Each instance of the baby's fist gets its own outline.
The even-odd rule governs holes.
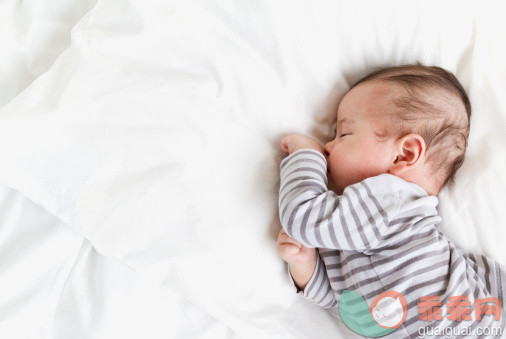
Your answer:
[[[292,238],[281,227],[281,229],[278,235],[277,244],[277,251],[279,256],[286,262],[291,265],[302,265],[310,263],[316,261],[316,257],[317,253],[315,248],[308,248]]]
[[[316,140],[310,137],[300,134],[293,134],[284,137],[281,141],[281,148],[285,153],[290,154],[300,149],[306,148],[315,149],[323,154],[324,151],[322,145]]]

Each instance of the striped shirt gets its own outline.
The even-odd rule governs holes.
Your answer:
[[[455,338],[474,330],[472,337],[501,337],[475,334],[502,331],[506,338],[505,325],[506,317],[503,305],[505,290],[506,270],[503,265],[485,256],[469,253],[456,247],[437,227],[441,220],[436,209],[438,198],[430,195],[420,186],[390,174],[383,174],[369,178],[345,188],[341,196],[327,189],[327,159],[318,151],[311,149],[300,149],[286,157],[280,164],[279,216],[283,228],[287,234],[307,247],[318,249],[316,268],[304,291],[298,291],[288,268],[288,276],[296,291],[312,302],[325,308],[338,309],[340,297],[344,290],[354,291],[362,296],[369,306],[380,293],[391,290],[401,293],[407,301],[407,315],[400,328],[382,338],[417,338],[423,326],[429,338],[431,333],[447,333],[451,327]],[[471,311],[472,320],[448,320],[447,304],[452,296],[467,296],[472,306]],[[418,305],[424,296],[439,296],[443,320],[421,320]],[[497,298],[501,303],[501,317],[497,322],[493,315],[483,315],[481,321],[476,321],[474,299]]]

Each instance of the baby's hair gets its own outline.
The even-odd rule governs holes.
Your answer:
[[[464,162],[470,128],[471,106],[469,98],[461,84],[453,74],[438,66],[425,66],[418,62],[413,64],[382,68],[369,74],[352,85],[350,89],[362,83],[370,81],[384,81],[396,83],[403,86],[406,94],[392,101],[399,110],[392,114],[377,135],[380,139],[395,137],[396,139],[411,133],[416,133],[423,137],[426,144],[427,161],[431,167],[441,189],[446,185],[453,187],[455,180],[455,174]]]

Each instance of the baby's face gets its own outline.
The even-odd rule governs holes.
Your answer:
[[[392,84],[373,81],[361,84],[355,87],[344,96],[338,108],[337,117],[336,135],[335,139],[326,144],[324,148],[327,159],[329,175],[334,184],[338,194],[342,194],[345,187],[359,182],[367,178],[381,174],[386,173],[396,158],[394,139],[381,142],[375,135],[374,132],[387,114],[393,111],[395,107],[390,101],[394,96],[398,96],[401,89]]]

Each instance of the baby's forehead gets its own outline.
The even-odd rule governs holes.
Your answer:
[[[395,106],[395,102],[406,95],[406,90],[399,84],[391,82],[371,80],[358,85],[347,92],[341,100],[338,107],[337,114],[338,121],[345,118],[357,118],[357,119],[370,117],[375,118],[379,118],[388,112],[392,113],[391,111]]]
[[[414,90],[401,83],[394,81],[388,81],[381,79],[373,79],[360,84],[352,88],[345,94],[340,103],[337,112],[337,117],[338,121],[344,117],[352,116],[358,119],[366,118],[372,122],[381,123],[383,117],[390,117],[397,112],[409,109],[416,110],[422,105],[430,105],[435,109],[439,108],[448,111],[457,111],[461,110],[463,105],[455,95],[446,90],[432,87]]]

